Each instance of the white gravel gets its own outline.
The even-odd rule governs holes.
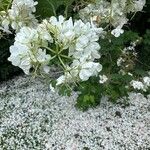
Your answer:
[[[50,92],[48,86],[38,79],[32,79],[29,77],[24,76],[22,77],[18,77],[0,85],[0,150],[71,150],[150,150],[150,96],[146,99],[140,94],[130,94],[129,106],[125,107],[120,104],[112,104],[105,98],[102,99],[101,105],[94,109],[91,109],[85,112],[81,112],[74,107],[76,102],[77,94],[73,93],[71,97],[60,97],[58,94]]]

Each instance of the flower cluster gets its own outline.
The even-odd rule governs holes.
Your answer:
[[[9,60],[14,64],[12,65],[18,66],[23,69],[26,74],[29,74],[31,68],[34,68],[35,72],[40,67],[44,67],[53,61],[53,59],[57,59],[57,62],[63,67],[64,75],[61,75],[57,80],[57,85],[68,82],[85,81],[89,79],[89,77],[96,75],[102,70],[102,65],[94,60],[101,58],[99,52],[100,46],[97,42],[99,38],[99,34],[103,32],[102,28],[98,28],[96,29],[91,27],[90,23],[85,24],[80,20],[73,22],[71,17],[68,21],[62,16],[58,16],[60,18],[52,17],[48,20],[44,20],[36,29],[28,27],[24,27],[18,32],[16,36],[14,45],[10,47],[11,57],[10,55]]]
[[[123,33],[122,26],[128,22],[127,15],[128,13],[140,11],[142,10],[146,2],[145,0],[110,0],[110,2],[106,0],[96,0],[94,3],[90,4],[86,7],[84,9],[80,10],[80,15],[81,19],[85,21],[85,22],[90,21],[97,25],[108,24],[112,25],[115,29],[112,32],[113,35],[117,37],[121,34]]]
[[[43,65],[50,60],[50,56],[48,55],[46,55],[46,51],[41,49],[40,46],[47,45],[47,41],[48,39],[50,43],[52,41],[51,36],[46,33],[47,32],[42,31],[42,33],[39,32],[42,30],[38,31],[38,30],[27,27],[22,27],[24,28],[21,28],[20,32],[18,32],[15,38],[15,42],[13,46],[10,47],[11,56],[7,59],[12,62],[13,65],[18,66],[27,74],[29,74],[29,71],[31,67],[34,67],[34,69],[38,67],[42,64]]]
[[[150,77],[148,76],[144,76],[146,77],[143,77],[141,81],[133,80],[130,82],[130,85],[136,90],[140,90],[144,92],[148,91],[148,90],[150,87]]]
[[[2,25],[1,30],[2,28],[4,32],[9,32],[7,33],[11,32],[9,30],[10,25],[11,27],[11,28],[17,31],[19,31],[20,28],[24,26],[35,26],[37,23],[37,21],[34,15],[32,14],[36,11],[35,7],[37,4],[37,2],[35,2],[32,0],[13,0],[11,8],[6,12],[4,11],[0,12],[0,17],[1,27]]]
[[[123,74],[129,73],[130,69],[131,71],[135,65],[135,62],[137,58],[137,54],[135,50],[135,48],[137,45],[139,41],[139,40],[138,38],[135,42],[131,42],[130,45],[131,46],[126,47],[122,50],[122,54],[121,55],[117,60],[117,65],[120,69],[120,73]]]

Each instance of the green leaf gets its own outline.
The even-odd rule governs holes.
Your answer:
[[[97,104],[95,98],[95,96],[93,95],[85,94],[87,95],[82,94],[78,97],[77,101],[76,106],[83,111],[85,111],[89,108],[91,107],[95,107]]]
[[[74,0],[54,0],[56,1],[52,0],[38,0],[38,4],[36,10],[37,8],[36,15],[41,17],[42,18],[50,17],[53,16],[57,16],[57,13],[59,13],[63,10],[64,12],[60,15],[64,15],[65,14],[67,16],[68,9],[71,4],[72,4]]]
[[[12,0],[0,0],[0,11],[5,11],[10,7]]]
[[[67,85],[63,85],[59,87],[59,94],[63,96],[71,96],[72,91],[71,87],[70,89]]]
[[[50,17],[51,16],[55,16],[56,15],[57,1],[54,2],[56,2],[55,5],[53,0],[52,1],[50,0],[38,0],[38,4],[36,8],[36,15],[41,17],[42,18]]]
[[[78,89],[75,89],[81,92],[81,93],[78,98],[77,100],[76,107],[80,109],[81,110],[85,111],[89,108],[92,107],[96,107],[99,103],[100,105],[100,102],[102,94],[102,85],[101,87],[98,81],[99,79],[97,77],[93,77],[91,78],[87,81],[86,82],[82,82],[78,87],[75,87]]]

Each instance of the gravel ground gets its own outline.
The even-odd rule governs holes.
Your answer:
[[[21,77],[18,77],[0,85],[0,150],[150,150],[150,96],[146,99],[140,94],[131,93],[129,97],[130,99],[128,107],[123,107],[123,105],[110,103],[107,98],[103,98],[101,105],[94,109],[90,109],[86,112],[82,112],[76,109],[74,106],[77,97],[77,93],[73,93],[71,97],[60,97],[58,94],[50,92],[48,86],[38,79],[34,79],[25,76]]]

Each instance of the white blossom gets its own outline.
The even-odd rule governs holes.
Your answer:
[[[145,91],[144,84],[140,81],[138,81],[132,80],[130,83],[133,88],[138,90],[142,90]]]
[[[43,70],[47,75],[50,71],[50,67],[46,65],[44,67],[43,65]]]
[[[133,1],[125,0],[113,0],[109,1],[103,0],[96,0],[96,1],[90,4],[86,7],[85,8],[80,10],[79,14],[81,19],[85,22],[92,22],[90,23],[94,26],[98,26],[102,24],[110,24],[115,28],[119,26],[120,28],[121,29],[125,23],[126,24],[128,21],[127,14],[131,12],[135,12],[140,11],[142,10],[146,2],[146,0],[131,0]],[[119,36],[117,35],[123,32],[122,30],[114,31],[118,33],[118,34],[114,34],[118,37]]]
[[[121,66],[121,65],[125,60],[121,57],[119,58],[118,58],[117,62],[117,66]]]
[[[60,76],[56,81],[58,82],[56,84],[57,86],[62,84],[65,83],[65,76],[64,75]]]
[[[99,71],[100,72],[102,70],[102,66],[98,63],[90,62],[88,62],[82,65],[82,69],[80,71],[79,76],[82,81],[85,81],[89,79],[89,77],[97,75]]]
[[[133,0],[132,4],[131,2],[130,5],[128,7],[128,11],[130,12],[134,12],[141,11],[146,3],[146,0]]]
[[[113,35],[116,37],[118,37],[125,32],[124,31],[124,30],[118,27],[117,28],[112,30],[111,33]]]
[[[89,79],[89,77],[93,76],[97,76],[97,75],[102,69],[102,65],[98,63],[92,62],[88,62],[81,60],[83,61],[75,60],[74,60],[71,66],[73,67],[71,68],[74,68],[78,69],[79,74],[79,78],[83,81],[85,81]]]
[[[13,65],[18,66],[27,74],[29,74],[29,72],[30,68],[35,67],[35,68],[39,66],[39,64],[43,67],[48,63],[51,58],[50,55],[46,54],[46,50],[45,49],[41,49],[40,47],[46,45],[47,47],[47,41],[43,39],[43,34],[37,32],[39,31],[36,30],[28,27],[25,27],[21,28],[20,32],[18,32],[15,38],[15,42],[13,46],[10,47],[10,50],[11,56],[7,59],[12,62]]]
[[[53,91],[53,93],[57,91],[55,89],[52,85],[51,83],[49,87],[51,91],[52,93]]]
[[[58,43],[61,47],[62,45],[64,49],[67,49],[68,48],[75,37],[75,32],[72,30],[74,30],[72,18],[68,19],[70,20],[64,20],[66,19],[62,16],[59,16],[58,21],[56,17],[52,16],[49,21],[47,26],[48,28],[54,35],[55,41],[56,39]]]
[[[1,20],[3,20],[1,24],[3,29],[7,32],[9,30],[9,26],[18,32],[19,31],[21,27],[25,26],[29,26],[31,27],[36,26],[38,21],[36,19],[33,13],[36,11],[35,7],[37,4],[37,2],[32,0],[13,0],[12,3],[11,7],[9,10],[8,8],[8,12],[2,15],[1,16]]]
[[[1,24],[4,29],[6,32],[9,31],[9,23],[10,23],[8,19],[3,19],[2,24]]]
[[[29,44],[33,43],[37,41],[38,41],[38,35],[37,30],[29,27],[25,27],[21,28],[20,32],[17,33],[15,38],[15,42],[18,43],[23,44],[29,46]]]
[[[29,73],[29,68],[34,67],[38,65],[42,66],[44,72],[49,74],[49,69],[45,68],[49,62],[54,58],[50,55],[58,57],[58,60],[64,69],[64,74],[60,76],[57,80],[57,85],[65,83],[75,82],[79,80],[84,81],[88,80],[92,76],[97,75],[102,69],[101,63],[93,62],[100,57],[99,49],[100,51],[100,46],[97,41],[99,40],[99,35],[102,34],[102,28],[93,28],[90,23],[84,23],[80,20],[73,22],[72,17],[67,20],[62,16],[60,16],[57,18],[52,16],[49,20],[45,20],[35,28],[27,27],[22,27],[16,35],[14,44],[13,49],[17,48],[21,45],[27,47],[27,51],[24,55],[28,58],[30,66],[27,68]],[[69,65],[64,63],[61,57],[69,58],[70,60]],[[13,57],[15,52],[11,50],[11,59],[8,59],[14,63]],[[17,56],[21,63],[22,59],[19,54],[19,52]],[[52,44],[55,45],[56,48],[51,47]],[[63,52],[66,52],[66,55],[64,56]],[[22,67],[23,71],[25,69]],[[20,67],[20,64],[17,65]]]
[[[150,87],[150,77],[147,76],[143,78],[144,84],[148,87]]]
[[[149,89],[150,85],[150,77],[146,76],[144,77],[143,77],[141,81],[134,81],[136,80],[131,81],[130,85],[131,84],[132,87],[133,85],[134,89],[143,90],[145,92]]]
[[[128,73],[129,76],[133,76],[133,74],[129,72]]]
[[[99,75],[100,80],[99,81],[100,85],[101,84],[105,83],[108,79],[106,75]]]
[[[19,44],[15,45],[14,45],[10,47],[10,51],[11,55],[8,59],[10,61],[11,61],[14,66],[19,66],[22,70],[23,68],[23,71],[27,74],[29,74],[29,71],[31,67],[29,52],[29,48],[27,46]]]

